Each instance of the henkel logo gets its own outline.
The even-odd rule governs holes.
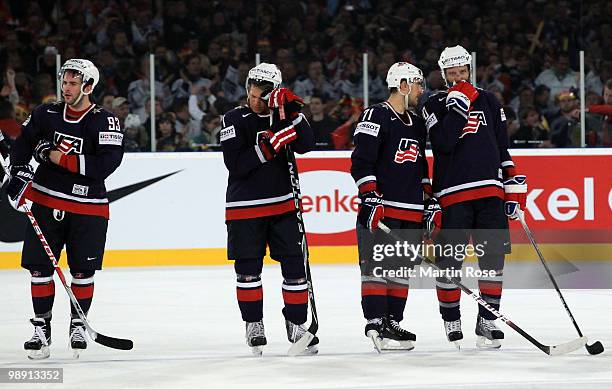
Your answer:
[[[356,222],[356,214],[359,203],[356,186],[351,176],[348,172],[321,170],[315,170],[300,174],[300,183],[302,190],[302,203],[306,228],[309,233],[324,234],[338,233],[353,230]]]
[[[529,191],[526,205],[532,218],[537,221],[543,221],[551,218],[563,222],[570,221],[578,217],[579,220],[592,221],[596,219],[595,192],[595,181],[593,177],[584,177],[582,188],[571,188],[563,187],[555,189],[551,192],[548,192],[543,189],[536,188]],[[610,190],[607,197],[608,213],[612,208],[612,190]],[[547,211],[548,217],[542,212],[543,209]],[[606,212],[602,208],[601,212]],[[610,217],[609,214],[604,217]],[[600,218],[605,215],[599,215]]]

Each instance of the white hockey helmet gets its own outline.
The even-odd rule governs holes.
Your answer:
[[[390,67],[388,71],[386,81],[388,85],[388,88],[399,88],[402,80],[406,80],[410,84],[417,82],[423,82],[424,80],[423,72],[417,67],[407,62],[397,62]]]
[[[454,67],[468,65],[466,66],[471,67],[472,63],[472,57],[465,48],[459,45],[451,47],[446,47],[442,52],[438,61],[439,68],[440,68],[443,80],[448,84],[446,79],[445,70],[446,69]]]
[[[98,83],[100,78],[99,72],[97,68],[91,61],[84,59],[68,59],[60,69],[58,76],[60,82],[63,78],[64,74],[67,70],[71,70],[77,72],[81,77],[83,82],[81,86],[81,93],[87,95],[91,93]],[[84,88],[89,85],[92,85],[92,89],[88,93],[84,91]]]
[[[282,82],[282,77],[280,69],[274,64],[273,64],[263,62],[249,70],[245,84],[245,87],[248,94],[248,87],[250,83],[254,81],[259,82],[269,82],[273,85],[273,89],[279,87]]]

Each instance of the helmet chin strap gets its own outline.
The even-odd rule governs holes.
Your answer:
[[[407,84],[408,86],[408,92],[405,94],[401,92],[401,89],[399,92],[403,97],[404,95],[404,106],[405,110],[409,110],[410,105],[410,101],[411,89],[412,89],[411,84]]]

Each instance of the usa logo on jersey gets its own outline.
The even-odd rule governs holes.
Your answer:
[[[473,134],[477,132],[481,124],[486,126],[487,125],[484,113],[483,111],[471,111],[469,115],[468,120],[462,131],[462,133],[459,138],[461,138],[468,134]]]
[[[417,160],[419,153],[419,148],[418,143],[415,139],[402,138],[398,146],[398,149],[395,154],[394,162],[399,164],[403,163],[407,161],[414,162]]]
[[[82,154],[83,139],[78,137],[61,133],[56,131],[54,134],[54,141],[58,148],[61,151],[65,154],[69,154],[72,150],[77,154]]]

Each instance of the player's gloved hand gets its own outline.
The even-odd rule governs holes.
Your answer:
[[[294,92],[287,88],[275,88],[271,93],[268,101],[268,105],[271,110],[278,109],[281,113],[281,117],[283,117],[282,113],[284,110],[284,117],[292,120],[297,118],[301,109],[305,106],[303,99],[295,94]]]
[[[442,212],[440,204],[436,198],[431,198],[426,200],[425,201],[424,206],[423,223],[425,231],[425,238],[429,240],[435,238],[441,228],[442,224]]]
[[[283,120],[276,120],[270,129],[258,134],[257,146],[266,161],[273,159],[276,154],[285,146],[291,143],[297,139],[297,134],[293,123],[288,118]]]
[[[25,203],[25,191],[29,188],[34,177],[34,171],[30,165],[17,165],[11,167],[10,172],[11,176],[6,191],[10,202],[14,209],[21,211],[20,207]]]
[[[379,221],[384,217],[384,208],[382,195],[375,190],[366,192],[359,195],[361,202],[361,206],[358,213],[358,220],[361,225],[371,231],[377,230]]]
[[[468,116],[471,105],[475,101],[479,94],[478,90],[473,85],[466,81],[460,81],[450,88],[446,100],[446,106],[448,110],[455,109],[459,113],[466,117]]]
[[[36,146],[33,152],[33,156],[35,160],[39,163],[50,163],[49,155],[51,150],[55,147],[53,143],[47,140],[40,140]]]
[[[518,209],[525,210],[527,187],[525,175],[515,175],[515,176],[505,180],[504,182],[505,200],[504,208],[506,216],[512,220],[518,219]]]

